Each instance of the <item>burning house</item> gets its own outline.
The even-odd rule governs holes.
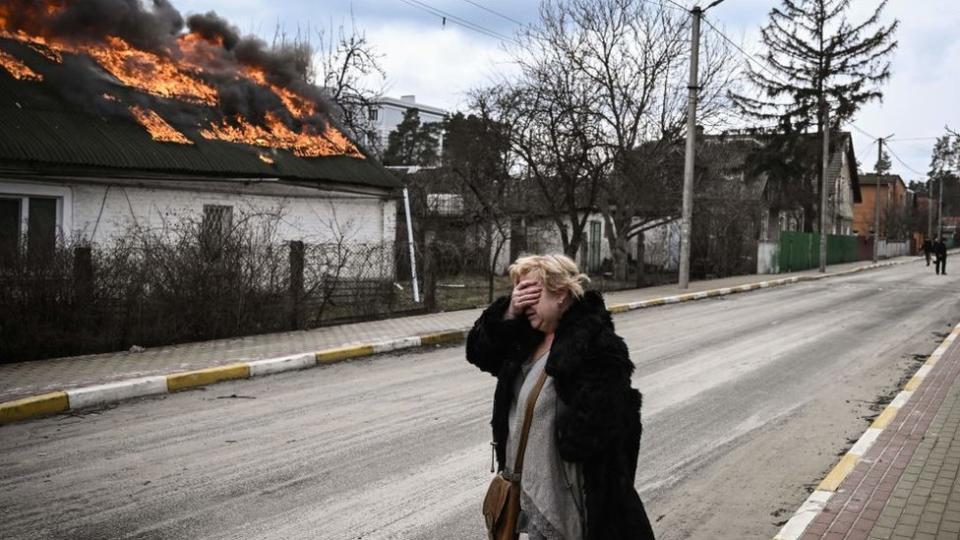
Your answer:
[[[0,250],[42,250],[62,239],[94,245],[112,242],[132,227],[157,228],[179,219],[201,219],[218,227],[229,226],[239,213],[267,212],[280,216],[276,232],[281,240],[298,240],[316,244],[334,241],[334,235],[362,245],[394,243],[397,180],[329,121],[328,105],[321,90],[308,83],[309,54],[296,45],[272,47],[255,38],[245,37],[213,13],[182,16],[165,0],[98,0],[7,0],[0,4]],[[383,273],[392,274],[391,264],[384,264]]]

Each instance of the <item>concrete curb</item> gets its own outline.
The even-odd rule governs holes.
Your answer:
[[[0,425],[17,421],[117,402],[134,398],[186,390],[223,381],[259,377],[282,372],[299,370],[404,349],[456,343],[464,340],[469,328],[451,330],[372,343],[350,345],[309,353],[304,353],[158,376],[145,377],[51,393],[0,403]],[[717,297],[806,281],[812,281],[910,262],[916,259],[873,264],[845,271],[769,280],[732,287],[728,287],[609,306],[608,310],[613,314],[666,305]]]
[[[844,480],[848,476],[900,410],[907,404],[916,390],[949,347],[960,335],[960,324],[957,324],[952,331],[943,341],[897,395],[820,483],[774,538],[774,540],[795,540],[800,538],[811,523],[826,507],[828,502],[837,491]]]

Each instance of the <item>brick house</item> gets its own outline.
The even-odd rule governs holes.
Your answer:
[[[874,236],[875,230],[877,202],[879,199],[879,236],[885,238],[889,236],[888,226],[890,221],[907,210],[908,206],[908,191],[906,185],[901,177],[895,174],[861,174],[860,179],[862,200],[854,205],[854,214],[853,233],[862,236]]]

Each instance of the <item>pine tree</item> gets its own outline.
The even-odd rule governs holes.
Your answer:
[[[751,65],[747,76],[763,95],[755,98],[742,94],[733,95],[734,100],[744,113],[761,119],[776,120],[781,128],[802,131],[819,124],[824,103],[829,106],[832,124],[837,125],[851,119],[863,104],[883,98],[879,86],[890,78],[890,54],[897,45],[894,35],[899,22],[895,20],[885,27],[879,23],[886,0],[881,3],[867,20],[857,24],[849,23],[846,14],[851,0],[782,0],[782,7],[771,10],[768,23],[762,30],[762,40],[767,49],[763,57],[766,65],[762,68]]]
[[[953,216],[960,215],[960,178],[958,174],[960,170],[960,138],[949,133],[937,139],[932,150],[930,169],[928,173],[928,183],[932,197],[937,198],[940,194],[940,183],[943,182],[943,212],[945,216]]]
[[[439,142],[437,132],[439,127],[434,123],[422,124],[417,109],[413,108],[407,110],[402,121],[388,136],[388,144],[383,157],[384,165],[409,166],[430,166],[435,165],[438,159],[438,152]]]
[[[732,94],[731,98],[741,112],[766,124],[776,125],[769,132],[769,144],[750,158],[748,165],[756,172],[763,172],[779,184],[772,187],[783,205],[800,204],[804,210],[807,227],[817,222],[813,209],[817,206],[814,180],[819,178],[821,152],[807,134],[813,131],[822,135],[824,114],[829,110],[830,130],[853,118],[860,107],[869,102],[882,99],[881,85],[891,77],[889,55],[897,45],[894,35],[899,23],[881,24],[880,19],[887,0],[882,1],[867,20],[855,24],[846,19],[850,0],[782,0],[782,6],[771,10],[768,23],[762,30],[761,38],[766,48],[763,67],[749,65],[748,78],[753,84],[756,94]]]
[[[889,173],[892,168],[892,163],[888,154],[886,151],[881,150],[880,156],[875,166],[875,172],[879,175],[883,175]]]

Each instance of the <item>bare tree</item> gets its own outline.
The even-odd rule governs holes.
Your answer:
[[[583,72],[597,92],[591,103],[592,114],[601,127],[604,151],[612,166],[604,182],[600,206],[607,225],[607,235],[613,257],[615,279],[626,280],[629,240],[645,228],[679,213],[679,172],[667,166],[675,152],[671,145],[681,133],[685,119],[684,81],[686,76],[689,17],[642,0],[578,0],[554,5],[550,8],[552,28],[571,63]],[[724,40],[710,33],[704,41],[699,114],[701,121],[712,122],[721,111],[735,75],[732,51]],[[580,31],[574,33],[564,30],[563,21]]]
[[[571,61],[564,30],[569,21],[559,19],[563,16],[552,0],[541,4],[540,23],[527,28],[518,37],[519,45],[513,52],[515,62],[519,69],[519,77],[481,91],[489,96],[491,115],[495,121],[510,127],[508,134],[511,150],[516,159],[516,174],[520,182],[533,186],[533,192],[528,194],[528,203],[557,227],[565,254],[575,256],[583,240],[583,232],[590,213],[596,210],[602,181],[610,169],[611,162],[603,147],[602,129],[591,109],[591,101],[595,99],[596,87],[589,77]]]
[[[626,279],[629,241],[645,226],[676,213],[680,198],[662,167],[683,127],[685,102],[683,96],[688,28],[687,16],[643,0],[546,0],[540,4],[540,21],[518,37],[521,44],[513,55],[521,73],[517,80],[495,87],[498,120],[510,126],[512,150],[519,159],[521,176],[537,187],[535,201],[558,228],[565,253],[575,255],[584,239],[584,229],[591,212],[601,212],[605,220],[617,279]],[[718,116],[734,75],[732,56],[724,41],[708,38],[704,51],[701,117],[708,121]]]
[[[517,190],[518,184],[510,177],[511,158],[508,126],[492,120],[489,96],[482,93],[473,93],[471,107],[476,113],[466,116],[458,113],[445,121],[446,143],[444,150],[443,170],[449,173],[462,192],[465,206],[477,216],[485,229],[486,251],[489,255],[486,266],[488,282],[488,300],[492,301],[494,292],[494,278],[499,257],[507,241],[513,242],[519,239],[513,237],[512,218],[524,211],[524,203]]]
[[[367,38],[365,32],[359,29],[352,18],[349,28],[343,24],[336,30],[318,32],[320,44],[315,67],[317,83],[327,91],[334,104],[334,116],[339,126],[347,130],[348,134],[372,151],[379,154],[382,149],[369,113],[371,107],[382,94],[386,74],[381,64],[382,56]]]

